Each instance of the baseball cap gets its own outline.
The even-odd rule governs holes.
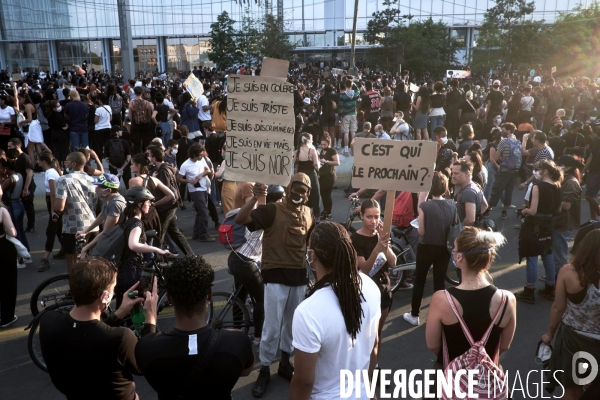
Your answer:
[[[493,86],[500,86],[501,84],[502,83],[498,80],[496,80],[493,82]]]
[[[303,102],[306,104],[310,104],[310,98],[304,98]]]
[[[102,174],[104,175],[100,175],[94,183],[94,185],[99,185],[103,186],[107,188],[116,189],[118,189],[120,185],[120,181],[118,177],[116,175],[110,174]]]

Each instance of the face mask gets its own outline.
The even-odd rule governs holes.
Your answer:
[[[498,118],[499,119],[496,119],[497,124],[501,124],[502,123],[502,119]]]
[[[305,198],[303,195],[293,192],[291,192],[290,197],[291,201],[296,205],[303,205],[306,199]]]
[[[451,256],[452,262],[454,266],[454,267],[459,268],[456,261],[453,256]]]
[[[444,137],[440,139],[441,143],[443,144],[447,144],[448,140],[448,138],[446,137]]]
[[[108,291],[104,291],[102,295],[105,295],[103,294],[108,293],[108,297],[103,301],[103,304],[107,307],[109,306],[111,302],[114,295],[114,291],[113,293],[109,293]]]
[[[596,119],[596,117],[590,117],[590,121],[595,121]]]
[[[72,172],[73,172],[73,170],[69,168],[66,168],[66,173],[68,174]]]
[[[542,176],[541,172],[537,171],[534,171],[533,173],[533,177],[534,176],[536,180],[541,180],[541,174]]]
[[[57,112],[61,112],[62,110],[62,106],[60,106],[57,108]]]
[[[171,152],[174,156],[175,155],[178,153],[178,149],[172,149]]]

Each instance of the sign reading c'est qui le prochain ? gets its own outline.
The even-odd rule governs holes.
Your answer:
[[[352,173],[352,183],[353,187],[399,191],[422,192],[430,191],[437,152],[437,143],[428,141],[401,141],[380,139],[356,138],[354,150],[354,163]]]
[[[237,75],[230,75],[228,79],[227,131],[225,159],[227,180],[257,182],[287,186],[291,178],[295,124],[293,101],[293,92],[296,87],[287,82],[285,77],[277,77]]]

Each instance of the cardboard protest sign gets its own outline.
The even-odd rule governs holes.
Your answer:
[[[324,78],[329,78],[331,76],[331,72],[329,71],[322,71],[321,74]]]
[[[381,139],[355,138],[354,162],[352,174],[352,182],[354,187],[395,191],[425,192],[429,190],[431,186],[437,152],[437,143],[428,141],[401,141]]]
[[[301,63],[300,65],[299,63],[299,67],[300,69],[304,69],[306,68],[306,64],[305,63]]]
[[[465,70],[447,70],[447,72],[446,76],[449,78],[457,79],[470,78],[471,74],[471,71]]]
[[[414,93],[417,93],[419,89],[419,87],[418,86],[412,83],[410,83],[409,88],[410,91]]]
[[[268,77],[287,77],[289,66],[289,61],[272,58],[263,57],[261,72],[261,76]]]
[[[286,78],[278,77],[230,75],[228,79],[227,131],[225,160],[227,180],[257,182],[287,186],[291,176],[295,121],[293,103],[294,86],[286,82]]]
[[[184,81],[183,85],[186,89],[194,98],[198,99],[203,93],[203,85],[193,73],[190,73],[190,74],[186,80]]]

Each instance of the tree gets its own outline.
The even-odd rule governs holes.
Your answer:
[[[211,48],[207,53],[209,59],[217,64],[220,70],[226,70],[242,60],[242,55],[236,42],[235,32],[234,27],[235,21],[231,19],[225,10],[217,17],[217,21],[210,25],[211,29],[209,43]]]
[[[450,37],[448,26],[441,22],[435,22],[430,18],[423,21],[412,21],[413,17],[409,15],[403,15],[397,5],[398,0],[385,0],[383,4],[387,8],[372,14],[372,19],[368,22],[364,40],[375,46],[369,50],[369,62],[373,65],[385,66],[388,71],[397,68],[396,61],[396,50],[398,44],[404,44],[404,62],[401,67],[419,75],[428,73],[438,76],[443,76],[446,69],[456,62],[457,41]]]
[[[282,59],[287,59],[295,48],[300,44],[297,42],[291,42],[289,37],[284,31],[284,24],[282,16],[275,16],[270,13],[266,13],[260,23],[260,40],[258,46],[259,52],[262,57],[268,57]]]
[[[261,39],[260,30],[260,22],[254,19],[249,8],[246,8],[241,24],[241,30],[237,32],[237,44],[243,58],[243,63],[250,67],[256,65],[260,60],[260,51],[259,47]]]
[[[585,9],[580,5],[574,8],[573,12],[559,14],[549,36],[552,50],[547,58],[546,65],[548,69],[553,66],[557,66],[557,75],[582,76],[580,75],[597,76],[598,69],[594,55],[598,54],[600,47],[600,39],[596,33],[600,31],[600,4],[593,2]]]
[[[536,8],[534,2],[526,3],[526,0],[494,0],[496,4],[485,13],[484,21],[480,30],[480,35],[473,53],[472,69],[487,70],[503,64],[511,69],[524,70],[544,62],[545,38],[549,28],[544,25],[544,21],[532,21],[530,17]]]

